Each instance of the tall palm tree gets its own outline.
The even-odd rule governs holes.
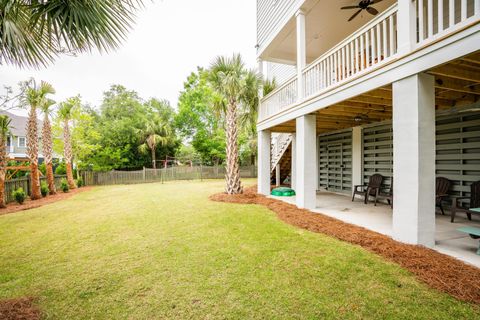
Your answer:
[[[57,0],[39,1],[23,0],[9,1],[0,1],[0,64],[13,64],[23,67],[27,66],[34,67],[47,64],[60,54],[82,52],[97,48],[101,51],[107,51],[117,48],[124,39],[134,20],[135,14],[138,8],[143,6],[143,0],[104,0],[100,1],[88,0],[79,0],[73,1]]]
[[[261,79],[254,71],[247,70],[240,55],[234,55],[230,58],[226,57],[217,57],[210,67],[209,80],[213,88],[223,99],[219,105],[225,118],[226,126],[226,136],[227,140],[226,149],[226,192],[229,194],[236,194],[243,192],[240,179],[238,139],[239,127],[239,116],[242,112],[242,109],[255,109],[258,104],[258,90]]]
[[[139,131],[140,138],[143,143],[139,147],[139,151],[145,153],[150,149],[153,167],[156,170],[156,147],[160,145],[166,145],[170,141],[171,137],[171,130],[169,125],[165,123],[158,116],[157,118],[149,119],[145,124],[145,128]]]
[[[29,108],[29,113],[27,125],[27,154],[30,164],[31,190],[31,194],[30,196],[32,200],[41,199],[39,172],[38,169],[38,147],[39,139],[38,132],[37,109],[48,99],[47,94],[54,94],[55,91],[52,85],[46,82],[42,81],[38,87],[34,81],[30,83],[25,91],[25,94],[22,100],[22,104],[28,108]]]
[[[58,111],[58,115],[63,122],[64,149],[64,156],[66,167],[67,181],[70,188],[71,189],[77,188],[76,187],[73,176],[72,163],[73,157],[72,148],[72,144],[70,131],[70,127],[69,123],[72,117],[73,109],[79,106],[80,102],[79,97],[72,97],[61,103]]]
[[[50,99],[45,99],[40,106],[41,109],[44,114],[44,117],[42,131],[42,143],[43,151],[46,167],[46,177],[50,195],[56,194],[56,189],[54,181],[53,164],[53,146],[52,129],[50,121],[51,108],[56,102]]]
[[[0,208],[5,208],[5,181],[7,162],[7,153],[6,146],[8,137],[10,133],[10,127],[11,119],[6,115],[0,115]]]

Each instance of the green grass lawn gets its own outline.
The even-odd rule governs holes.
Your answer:
[[[212,181],[101,187],[41,208],[0,216],[0,299],[35,295],[46,319],[156,319],[160,318],[195,319],[293,319],[480,319],[480,309],[428,288],[403,269],[358,247],[290,226],[277,219],[274,213],[261,206],[218,203],[209,201],[208,195],[223,190],[223,181]]]

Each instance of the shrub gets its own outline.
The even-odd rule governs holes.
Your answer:
[[[46,182],[42,182],[41,185],[41,193],[43,197],[45,197],[49,194],[49,190],[48,185]]]
[[[79,178],[75,180],[75,183],[78,188],[82,187],[83,185],[84,187],[84,183],[82,177],[79,177]]]
[[[24,188],[19,187],[19,188],[13,191],[12,194],[13,197],[17,203],[22,204],[23,204],[26,198],[26,192],[22,189]]]
[[[64,162],[60,162],[62,163],[59,163],[57,167],[55,169],[55,174],[58,175],[65,175],[66,173],[66,164]]]
[[[44,161],[43,163],[41,163],[38,167],[38,169],[45,177],[46,173],[46,165]]]
[[[62,179],[61,182],[61,190],[65,193],[67,193],[69,191],[69,187],[68,183],[66,179]]]

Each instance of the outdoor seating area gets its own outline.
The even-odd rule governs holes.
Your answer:
[[[316,208],[311,211],[326,215],[340,220],[346,222],[361,226],[376,232],[389,236],[393,236],[392,217],[392,210],[387,202],[377,202],[377,206],[367,205],[358,201],[352,201],[348,195],[344,194],[322,191],[318,191],[316,198]],[[470,264],[480,267],[480,257],[477,253],[479,245],[479,240],[471,238],[467,233],[457,230],[461,228],[480,228],[480,219],[475,217],[470,221],[466,215],[458,215],[455,223],[451,223],[448,214],[442,215],[441,210],[437,210],[436,217],[435,244],[433,249],[440,252],[454,257]],[[295,205],[295,196],[290,197],[273,197],[275,198]]]

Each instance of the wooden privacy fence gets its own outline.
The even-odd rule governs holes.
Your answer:
[[[31,194],[30,179],[29,177],[23,177],[21,178],[13,179],[5,181],[5,202],[8,203],[15,201],[12,195],[13,191],[21,187],[29,195]],[[61,180],[67,176],[65,175],[55,175],[55,184],[57,189],[59,189],[61,184]],[[41,184],[44,180],[46,183],[46,177],[40,177]]]
[[[160,182],[180,180],[224,179],[225,175],[225,167],[221,166],[195,166],[191,167],[175,167],[156,169],[144,168],[143,170],[131,171],[118,171],[114,170],[106,172],[84,171],[80,173],[85,185],[103,185],[126,184],[134,184],[152,182]],[[240,174],[242,178],[255,178],[257,175],[257,170],[255,166],[244,166],[240,168]]]

